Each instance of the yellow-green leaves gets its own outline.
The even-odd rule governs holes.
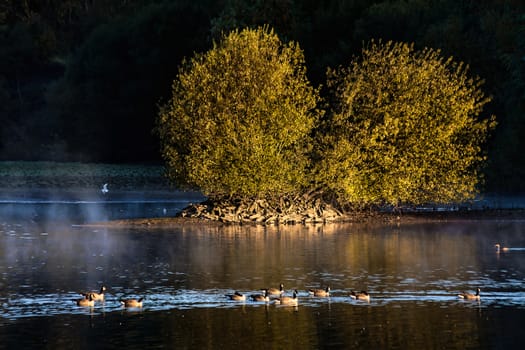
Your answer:
[[[479,179],[477,170],[484,159],[481,150],[481,145],[485,142],[488,130],[494,127],[494,120],[479,120],[478,116],[489,99],[480,90],[481,80],[468,77],[468,67],[451,59],[444,60],[438,51],[430,49],[415,51],[413,45],[401,43],[380,43],[372,42],[363,50],[361,59],[353,61],[349,67],[328,71],[328,86],[332,93],[332,112],[327,121],[326,131],[332,135],[329,146],[325,144],[317,166],[318,180],[345,201],[357,205],[382,204],[400,205],[404,203],[445,202],[465,200],[475,194]]]
[[[215,194],[249,196],[277,195],[301,190],[307,178],[305,171],[310,162],[307,156],[311,143],[309,136],[321,113],[317,108],[318,93],[307,80],[303,53],[296,43],[283,44],[275,33],[267,28],[260,28],[255,30],[246,29],[229,33],[209,51],[184,62],[174,83],[172,99],[160,109],[158,126],[163,155],[167,162],[168,173],[176,184],[200,189],[207,195]]]
[[[479,177],[479,168],[484,160],[482,148],[488,133],[495,125],[494,119],[483,120],[478,117],[488,99],[481,90],[481,80],[468,76],[468,67],[451,59],[443,59],[438,50],[426,49],[417,52],[411,44],[372,42],[363,49],[362,56],[347,67],[328,71],[327,87],[330,94],[330,111],[326,119],[320,120],[319,93],[307,80],[303,53],[296,43],[283,44],[274,32],[266,28],[230,32],[209,51],[184,62],[173,85],[173,98],[160,108],[158,129],[169,175],[176,184],[198,189],[207,195],[257,196],[279,196],[316,187],[336,196],[340,204],[356,206],[390,204],[444,203],[468,199],[476,193]],[[315,152],[311,137],[316,134]]]

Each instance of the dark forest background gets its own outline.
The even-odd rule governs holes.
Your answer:
[[[160,163],[158,140],[152,131],[160,103],[170,98],[171,86],[183,58],[209,49],[221,33],[236,28],[269,24],[283,40],[298,41],[305,53],[309,78],[315,86],[324,84],[326,68],[347,64],[371,38],[415,43],[416,50],[428,47],[441,50],[443,55],[468,64],[472,73],[485,79],[484,92],[494,98],[483,115],[496,114],[498,125],[487,146],[486,192],[523,193],[525,189],[525,112],[525,0],[303,0],[219,0],[0,0],[0,160],[41,160],[128,163],[138,162]]]

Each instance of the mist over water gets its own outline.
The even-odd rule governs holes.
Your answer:
[[[525,220],[462,221],[435,223],[383,224],[343,224],[275,227],[185,225],[169,228],[118,229],[83,227],[77,224],[121,218],[169,215],[199,198],[199,194],[175,193],[109,192],[110,198],[97,192],[68,193],[50,196],[42,192],[28,193],[11,198],[0,197],[0,336],[8,347],[34,348],[44,344],[57,348],[143,348],[147,347],[218,348],[268,347],[305,348],[499,348],[491,339],[497,337],[506,348],[519,348],[525,339],[520,327],[525,321],[525,249],[496,254],[494,243],[516,248],[525,247]],[[236,291],[250,295],[265,287],[277,287],[280,282],[284,284],[288,296],[294,288],[299,291],[299,306],[294,308],[249,301],[239,303],[224,297]],[[109,288],[104,302],[89,308],[75,306],[81,291],[98,290],[103,284]],[[144,297],[144,308],[128,311],[120,306],[119,298]],[[463,291],[474,291],[478,286],[482,291],[482,300],[473,302],[460,300],[456,295]],[[308,288],[321,288],[331,285],[331,298],[315,298],[308,295]],[[365,289],[372,295],[370,303],[350,299],[350,291]]]
[[[26,221],[44,223],[54,222],[62,224],[79,224],[130,218],[153,217],[173,216],[190,203],[202,201],[204,198],[200,193],[194,192],[170,191],[133,191],[113,190],[105,194],[98,189],[73,191],[69,190],[33,190],[24,191],[10,191],[6,193],[0,193],[0,218],[18,221]]]

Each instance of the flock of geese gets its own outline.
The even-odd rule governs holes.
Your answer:
[[[268,302],[273,301],[277,304],[283,305],[298,306],[298,293],[297,289],[294,290],[292,296],[286,296],[285,293],[283,284],[281,282],[279,289],[275,288],[263,289],[264,294],[253,294],[248,296],[237,291],[232,294],[226,294],[226,297],[235,301],[246,301],[249,297],[252,301],[263,302]],[[324,289],[309,289],[308,294],[313,297],[318,297],[325,298],[330,297],[331,290],[329,285]],[[366,291],[355,292],[351,290],[350,295],[352,299],[370,302],[370,294]],[[465,292],[458,294],[459,299],[472,300],[480,300],[480,288],[476,288],[476,293],[471,293]]]
[[[298,306],[298,293],[297,289],[293,290],[292,296],[285,295],[284,285],[281,282],[279,288],[267,288],[262,290],[264,294],[253,294],[248,297],[253,301],[260,302],[267,302],[274,301],[276,304],[281,305]],[[330,297],[330,286],[328,286],[324,289],[309,289],[308,292],[310,296],[319,297]],[[369,301],[370,297],[366,291],[356,292],[352,291],[350,296],[354,299]],[[237,291],[233,294],[226,294],[226,297],[235,301],[247,301],[247,296]]]
[[[281,305],[298,306],[298,293],[297,289],[293,290],[292,296],[285,295],[284,285],[281,283],[279,288],[268,288],[262,289],[263,294],[253,294],[248,297],[253,301],[260,302],[268,302],[273,301],[277,304]],[[80,294],[84,297],[75,301],[78,306],[89,307],[94,306],[96,301],[103,302],[105,298],[106,287],[102,286],[99,292],[85,292]],[[119,300],[122,306],[129,308],[138,308],[142,307],[144,298],[136,299],[123,299]],[[323,297],[325,298],[330,296],[330,285],[323,289],[308,289],[309,296],[318,297]],[[476,293],[470,293],[466,292],[458,294],[459,299],[472,300],[480,300],[480,288],[476,288]],[[366,291],[356,292],[351,290],[350,298],[370,302],[370,294]],[[227,298],[234,301],[247,301],[247,296],[237,291],[232,294],[226,294]],[[497,254],[508,251],[512,248],[503,247],[499,244],[495,244]]]
[[[276,304],[287,305],[291,305],[295,306],[298,305],[298,291],[294,290],[291,297],[284,295],[284,285],[281,283],[279,288],[275,288],[263,289],[264,294],[253,294],[249,296],[250,300],[261,302],[269,302],[273,300]],[[330,297],[330,286],[328,286],[324,289],[309,289],[308,292],[310,296],[317,297]],[[480,300],[480,288],[477,288],[475,293],[464,292],[457,295],[459,299],[470,300]],[[366,291],[357,292],[351,291],[350,296],[353,299],[370,302],[370,294]],[[239,301],[247,301],[247,296],[237,291],[235,293],[226,295],[230,300]],[[516,248],[502,247],[499,243],[495,245],[497,255],[504,252],[509,252],[512,250],[521,250],[524,248]]]
[[[263,294],[253,294],[248,297],[252,300],[259,302],[268,302],[273,301],[277,304],[281,305],[298,306],[298,293],[297,289],[294,290],[292,296],[285,295],[284,285],[281,283],[279,288],[270,288],[262,289]],[[85,292],[79,293],[84,297],[76,300],[76,305],[84,307],[93,307],[96,302],[105,302],[105,297],[106,287],[102,286],[99,292]],[[142,297],[138,299],[124,299],[118,300],[123,307],[130,308],[142,308],[144,298]],[[324,289],[309,289],[308,291],[309,295],[316,297],[330,297],[330,287],[328,286]],[[370,300],[370,296],[366,291],[356,292],[352,291],[350,295],[352,299],[361,300],[369,302]],[[247,301],[247,296],[237,291],[234,294],[225,294],[228,299],[236,301]]]
[[[265,293],[259,294],[252,294],[248,296],[237,291],[232,294],[225,295],[229,300],[245,302],[248,298],[256,302],[274,302],[278,305],[298,306],[298,293],[297,289],[293,290],[292,296],[285,295],[284,285],[281,283],[279,288],[266,288],[261,290]],[[88,307],[93,307],[97,301],[104,302],[105,298],[106,287],[102,286],[99,292],[85,292],[80,294],[84,297],[76,300],[77,306]],[[123,299],[119,300],[122,306],[128,308],[141,308],[143,305],[143,297],[136,299]],[[331,289],[329,285],[324,289],[309,289],[308,294],[313,297],[320,297],[325,298],[330,297]],[[355,292],[351,291],[350,296],[352,299],[370,302],[370,294],[366,291]],[[476,294],[465,292],[457,295],[460,299],[471,300],[480,300],[480,288],[476,288]]]
[[[104,302],[105,298],[105,293],[107,289],[105,286],[102,286],[99,292],[86,292],[80,293],[84,297],[76,300],[77,306],[89,307],[93,307],[96,301],[100,302]],[[143,299],[142,297],[138,299],[123,299],[119,300],[121,305],[128,308],[141,308],[143,304]]]

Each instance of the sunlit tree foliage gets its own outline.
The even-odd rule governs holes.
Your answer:
[[[169,176],[176,184],[199,189],[208,195],[227,195],[258,196],[279,195],[298,191],[306,181],[305,170],[309,164],[307,155],[311,144],[309,135],[320,113],[317,109],[318,93],[307,81],[303,52],[295,42],[283,44],[275,33],[267,28],[259,28],[232,32],[226,35],[206,53],[198,54],[183,63],[173,85],[173,98],[160,108],[158,129]]]
[[[464,200],[475,194],[480,179],[479,168],[484,158],[482,147],[488,132],[494,125],[494,118],[482,120],[477,117],[490,99],[480,90],[481,80],[469,77],[467,66],[441,57],[439,50],[425,49],[417,52],[411,44],[372,42],[362,49],[362,59],[353,60],[349,66],[328,71],[328,87],[333,93],[331,101],[332,111],[325,127],[326,133],[319,155],[318,181],[344,201],[357,205],[388,204],[396,206],[408,203],[415,204],[429,202],[439,203]]]
[[[159,160],[157,139],[153,138],[149,130],[158,111],[156,101],[169,95],[171,83],[183,58],[209,48],[211,40],[236,28],[253,28],[265,24],[270,25],[282,39],[300,43],[308,64],[308,77],[314,86],[324,83],[326,67],[339,67],[361,51],[362,43],[375,38],[397,42],[414,42],[415,48],[431,47],[440,50],[444,57],[450,56],[469,65],[469,72],[485,79],[483,90],[494,99],[484,108],[486,113],[498,115],[498,127],[488,142],[488,158],[485,191],[496,192],[521,193],[525,192],[525,138],[521,137],[525,129],[525,78],[523,60],[525,53],[525,2],[521,0],[351,0],[298,1],[294,0],[48,0],[1,0],[0,5],[0,115],[0,159],[41,159],[118,162]]]

